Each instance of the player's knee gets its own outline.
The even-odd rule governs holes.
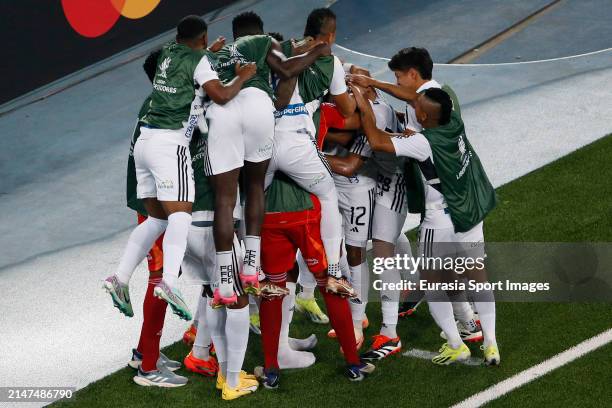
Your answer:
[[[347,257],[347,261],[350,266],[357,266],[361,264],[365,259],[365,252],[363,248],[356,246],[350,245],[346,245]]]

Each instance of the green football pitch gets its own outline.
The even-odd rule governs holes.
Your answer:
[[[125,368],[94,383],[77,392],[73,400],[54,404],[67,406],[167,407],[237,406],[343,406],[430,407],[449,406],[535,365],[607,329],[612,327],[612,309],[609,303],[500,303],[497,307],[497,336],[503,363],[498,367],[458,365],[439,368],[427,360],[397,355],[378,363],[375,373],[361,383],[351,383],[342,376],[343,361],[340,355],[337,342],[325,336],[330,327],[312,324],[296,312],[291,329],[292,337],[304,337],[314,332],[320,339],[315,351],[317,363],[305,370],[283,372],[280,389],[272,391],[260,388],[256,393],[231,402],[222,401],[212,379],[180,370],[190,380],[187,386],[175,389],[143,388],[132,382],[133,370]],[[486,241],[555,242],[612,242],[612,136],[608,136],[567,156],[498,189],[499,206],[485,221]],[[600,407],[612,404],[612,344],[611,343],[489,403],[492,407],[543,406]],[[421,307],[413,316],[400,320],[398,328],[405,349],[414,348],[436,352],[443,341],[426,307]],[[261,344],[258,336],[252,335],[244,367],[249,371],[262,362]],[[367,312],[371,324],[365,335],[375,335],[380,325],[380,303],[369,303]],[[181,361],[190,349],[179,341],[163,350],[171,358]],[[480,358],[483,353],[474,345],[469,345],[473,356]]]

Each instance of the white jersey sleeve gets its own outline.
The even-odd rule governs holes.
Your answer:
[[[339,95],[347,92],[347,88],[345,80],[345,73],[341,62],[338,57],[334,56],[334,66],[333,73],[329,89],[331,95]]]
[[[398,132],[398,122],[394,111],[392,107],[385,102],[378,99],[371,103],[375,117],[376,125],[379,129],[392,133]]]
[[[431,147],[425,136],[420,133],[417,133],[408,137],[395,137],[391,138],[397,156],[401,156],[414,158],[420,161],[425,161],[432,153]]]
[[[372,155],[372,150],[369,144],[365,135],[361,134],[355,140],[350,148],[350,152],[358,155],[365,158],[370,158]]]
[[[207,82],[212,80],[219,79],[216,71],[212,67],[208,58],[205,54],[201,59],[196,68],[194,72],[194,81],[201,87]]]

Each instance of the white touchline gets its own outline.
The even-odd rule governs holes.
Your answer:
[[[573,59],[600,54],[601,53],[612,51],[612,48],[608,48],[585,53],[561,57],[539,60],[525,61],[502,63],[480,63],[464,64],[456,63],[452,64],[442,63],[434,63],[434,66],[472,67],[493,66],[521,65],[542,63]],[[374,59],[385,61],[389,61],[389,58],[377,56],[353,50],[336,43],[334,46],[351,53]]]
[[[450,408],[472,408],[479,407],[490,401],[498,398],[560,367],[577,359],[594,350],[612,342],[612,328],[609,329],[570,348],[534,366],[511,377],[480,392],[453,406]]]

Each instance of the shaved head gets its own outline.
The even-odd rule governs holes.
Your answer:
[[[415,108],[417,119],[424,128],[431,128],[445,125],[449,123],[452,109],[452,101],[449,95],[441,89],[435,88],[430,88],[423,92],[416,101]]]

